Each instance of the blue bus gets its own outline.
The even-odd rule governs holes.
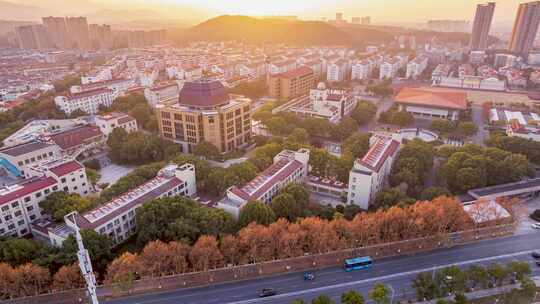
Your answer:
[[[348,272],[353,270],[368,269],[372,267],[373,261],[371,257],[367,256],[365,257],[359,257],[348,259],[346,259],[344,265],[344,270]]]

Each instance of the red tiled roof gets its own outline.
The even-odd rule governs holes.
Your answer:
[[[306,66],[301,66],[301,67],[276,75],[277,77],[284,78],[294,78],[303,76],[308,75],[313,73],[313,70],[310,68]]]
[[[400,145],[398,141],[391,139],[383,139],[375,143],[366,154],[362,159],[357,160],[360,164],[378,173],[386,159],[396,153]],[[391,141],[387,144],[386,140]]]
[[[66,150],[84,144],[87,140],[95,138],[103,135],[98,126],[86,125],[52,135],[51,138],[61,149]]]
[[[70,162],[65,163],[50,169],[50,171],[54,173],[55,175],[59,177],[70,173],[79,170],[83,168],[78,162],[74,161],[70,161]]]
[[[46,188],[56,184],[57,183],[55,179],[51,177],[47,177],[45,178],[34,179],[24,183],[20,189],[11,192],[4,195],[0,195],[0,205],[11,202],[12,201],[18,199],[27,195]]]
[[[467,108],[467,93],[452,91],[427,88],[417,88],[405,87],[399,92],[395,98],[396,102],[400,103],[424,106],[428,106],[453,109],[464,110]]]

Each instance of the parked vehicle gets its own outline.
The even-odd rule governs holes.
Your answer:
[[[536,259],[540,259],[540,252],[536,251],[534,252],[532,252],[531,256]]]
[[[535,223],[531,224],[531,227],[535,229],[540,229],[540,223]]]
[[[265,288],[263,289],[262,289],[259,295],[259,297],[268,297],[276,295],[277,293],[274,289],[270,288]]]

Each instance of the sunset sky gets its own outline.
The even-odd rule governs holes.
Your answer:
[[[342,11],[348,19],[353,16],[371,15],[374,22],[380,23],[395,22],[421,22],[431,19],[464,19],[471,20],[474,15],[475,5],[486,1],[464,0],[335,0],[266,0],[262,1],[254,0],[249,1],[243,0],[6,0],[11,2],[42,7],[53,7],[59,11],[64,10],[68,12],[80,11],[88,14],[101,9],[125,10],[130,9],[150,9],[158,13],[160,17],[184,19],[204,19],[222,14],[270,15],[275,14],[286,14],[297,15],[302,18],[317,19],[321,17],[332,17],[336,11]],[[502,0],[497,2],[494,25],[511,23],[515,16],[518,4],[525,1],[515,0]]]

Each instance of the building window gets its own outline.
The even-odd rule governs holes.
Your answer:
[[[23,213],[19,210],[17,211],[13,214],[17,217],[21,216],[22,214]]]
[[[9,210],[9,206],[3,206],[1,209],[2,212],[7,212]]]
[[[18,202],[14,202],[11,204],[12,208],[15,208],[19,206],[19,203]]]
[[[161,112],[161,117],[166,119],[170,119],[170,113],[166,112]]]
[[[66,182],[66,179],[65,178],[61,178],[61,182],[64,183]]]
[[[28,202],[32,199],[29,197],[25,197],[24,200],[24,202]]]

